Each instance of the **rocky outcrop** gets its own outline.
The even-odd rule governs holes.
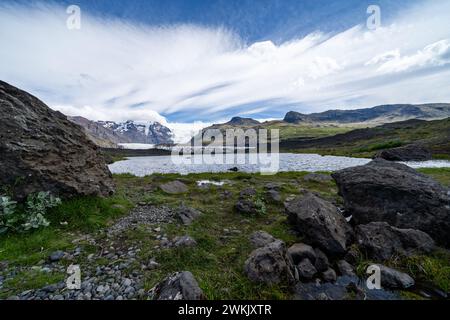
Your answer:
[[[356,227],[356,240],[361,250],[370,258],[379,261],[387,260],[401,256],[408,256],[423,252],[427,253],[431,252],[434,247],[434,241],[429,235],[419,230],[407,229],[401,229],[391,226],[385,222],[373,222],[365,225],[360,225]]]
[[[346,210],[351,213],[356,224],[365,224],[378,221],[383,221],[400,228],[408,228],[420,230],[426,232],[437,242],[445,246],[450,246],[450,196],[447,190],[431,178],[417,172],[413,169],[405,165],[387,161],[382,159],[376,159],[367,165],[350,168],[339,171],[332,175],[338,186],[340,195],[344,198]]]
[[[99,195],[106,196],[114,193],[114,185],[111,174],[97,148],[88,138],[81,128],[68,120],[64,115],[49,108],[41,101],[35,97],[4,82],[0,82],[0,185],[10,187],[17,198],[21,199],[32,193],[43,191],[49,191],[53,194],[63,197],[68,197],[80,195]]]
[[[413,145],[409,145],[401,147],[384,150],[378,153],[374,158],[381,158],[390,161],[426,161],[432,159],[432,154],[429,149],[423,146],[419,145],[411,144]]]
[[[346,246],[351,236],[351,228],[343,216],[339,213],[338,208],[331,203],[311,193],[307,192],[304,196],[300,196],[291,201],[286,203],[286,211],[288,215],[290,223],[294,225],[295,229],[299,231],[304,238],[306,242],[318,247],[328,253],[334,255],[340,255],[346,253]]]
[[[270,285],[284,283],[291,283],[295,280],[292,262],[287,255],[284,242],[277,240],[263,247],[254,250],[250,255],[245,264],[244,270],[249,279],[255,282],[265,283]]]
[[[191,272],[187,271],[183,271],[172,274],[157,285],[150,291],[150,297],[154,300],[204,300],[205,296]]]

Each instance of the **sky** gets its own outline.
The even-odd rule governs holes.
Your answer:
[[[330,109],[353,109],[393,103],[415,103],[450,102],[450,0],[422,1],[298,0],[146,0],[18,1],[0,0],[0,79],[36,95],[51,107],[68,115],[79,115],[94,120],[115,120],[159,121],[182,135],[210,124],[226,121],[234,115],[262,119],[282,118],[287,111],[293,110],[305,113],[318,112]],[[67,20],[74,16],[66,11],[69,5],[77,5],[81,11],[79,30],[67,28]],[[366,22],[373,15],[366,10],[373,4],[379,5],[381,22],[373,29]]]

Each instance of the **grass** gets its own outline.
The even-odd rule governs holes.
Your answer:
[[[166,233],[169,239],[181,235],[191,235],[199,244],[193,248],[156,251],[152,248],[158,243],[144,230],[127,234],[124,240],[130,244],[141,241],[143,245],[140,258],[145,262],[154,257],[162,267],[145,273],[145,285],[148,290],[170,273],[185,270],[191,271],[199,282],[208,299],[287,299],[291,294],[285,284],[270,286],[252,283],[245,275],[243,269],[245,261],[252,250],[248,236],[256,230],[264,230],[283,240],[289,245],[297,241],[286,221],[286,217],[280,205],[265,203],[267,214],[246,216],[235,212],[234,207],[240,191],[251,186],[255,188],[259,195],[263,193],[265,184],[269,182],[281,182],[285,183],[281,190],[282,198],[299,193],[302,187],[317,191],[327,197],[335,197],[337,192],[334,182],[303,182],[304,173],[281,173],[275,176],[265,176],[243,173],[204,173],[183,176],[174,174],[164,175],[155,175],[143,178],[138,178],[128,175],[115,176],[119,186],[128,192],[133,201],[160,204],[176,207],[182,203],[200,210],[204,214],[190,226],[184,226],[176,223],[163,225],[162,233]],[[189,192],[181,195],[170,195],[156,189],[150,194],[142,191],[149,186],[159,184],[176,179],[183,181],[189,188]],[[195,185],[197,180],[229,181],[222,187],[211,186],[206,192]],[[223,199],[221,195],[225,190],[231,194],[231,199]]]
[[[37,270],[30,270],[32,271],[21,272],[16,275],[17,276],[4,282],[4,287],[9,288],[5,292],[0,291],[0,298],[7,298],[12,295],[10,293],[18,292],[22,292],[26,287],[26,290],[38,289],[44,287],[48,285],[57,283],[61,281],[65,278],[65,274],[58,272],[44,272]]]
[[[271,286],[253,283],[246,276],[243,269],[244,263],[253,249],[248,238],[254,231],[263,230],[284,241],[288,246],[300,240],[291,231],[282,205],[265,202],[266,213],[259,215],[244,215],[236,212],[234,206],[241,190],[250,187],[255,188],[260,195],[265,193],[264,186],[270,182],[282,183],[280,191],[283,200],[290,196],[300,194],[302,189],[311,190],[330,200],[341,202],[341,198],[337,195],[337,187],[333,181],[305,181],[303,172],[285,172],[272,176],[236,172],[224,173],[208,173],[184,175],[173,174],[148,176],[141,178],[126,174],[114,176],[117,186],[117,194],[109,198],[86,197],[69,200],[49,213],[50,227],[25,234],[12,234],[0,237],[0,261],[9,263],[9,267],[18,267],[20,271],[16,277],[4,283],[4,288],[0,290],[0,298],[16,293],[61,281],[65,275],[61,273],[44,273],[31,268],[47,258],[55,250],[71,250],[75,248],[74,240],[86,234],[94,235],[127,213],[135,204],[142,203],[177,207],[182,203],[200,210],[203,214],[190,227],[174,223],[161,224],[162,232],[170,239],[178,236],[189,235],[197,241],[198,245],[192,248],[154,250],[158,243],[153,232],[147,228],[140,228],[120,234],[120,246],[138,246],[141,250],[138,256],[137,267],[153,258],[161,265],[159,269],[143,272],[145,288],[149,289],[171,273],[185,270],[193,273],[208,299],[289,299],[292,295],[286,284]],[[427,281],[444,290],[448,290],[450,259],[443,252],[430,256],[414,257],[400,262],[396,267],[411,273],[421,281]],[[182,181],[188,186],[189,191],[185,194],[171,195],[159,190],[158,185],[176,179]],[[423,173],[428,174],[443,183],[449,183],[450,169],[421,169]],[[207,190],[197,187],[198,180],[227,181],[222,187],[210,186]],[[94,252],[99,248],[84,247],[83,255]],[[88,263],[107,264],[106,260],[99,259]],[[87,263],[86,256],[79,256],[80,263]],[[360,265],[361,271],[367,261],[361,260]],[[405,293],[410,299],[414,293]],[[227,192],[228,198],[223,195]]]
[[[329,139],[322,143],[315,143],[315,145],[298,145],[286,143],[283,150],[284,152],[305,153],[317,153],[323,155],[347,156],[365,158],[371,158],[380,150],[392,148],[415,143],[420,143],[428,147],[432,152],[434,159],[450,160],[450,118],[442,120],[418,122],[405,122],[363,129],[357,134],[350,135],[345,139]],[[319,138],[322,136],[315,136]]]
[[[7,262],[8,265],[23,269],[13,280],[4,283],[5,290],[0,290],[0,297],[16,292],[20,292],[60,281],[65,276],[61,274],[50,274],[35,271],[31,267],[38,265],[45,261],[51,253],[57,250],[69,251],[75,248],[73,241],[83,232],[95,232],[102,228],[107,226],[110,222],[126,213],[131,207],[132,203],[119,196],[108,198],[98,198],[92,197],[78,198],[65,201],[58,207],[53,209],[47,214],[51,223],[49,227],[40,229],[27,233],[8,234],[0,236],[0,262]]]
[[[418,169],[418,171],[431,177],[445,186],[450,186],[450,168],[421,168],[423,169]]]

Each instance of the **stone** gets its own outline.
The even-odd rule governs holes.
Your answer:
[[[381,275],[381,287],[389,289],[407,289],[414,286],[415,282],[413,278],[407,274],[383,265],[377,264],[380,269]]]
[[[188,225],[192,224],[192,222],[200,216],[203,214],[198,210],[197,209],[181,205],[178,209],[176,214],[184,225]]]
[[[313,248],[310,246],[306,244],[302,243],[297,243],[288,248],[287,252],[288,254],[291,258],[294,264],[296,265],[306,258],[314,264],[316,259],[316,254]]]
[[[357,285],[361,283],[359,278],[348,276],[342,276],[337,278],[335,282],[331,282],[317,283],[313,282],[303,283],[298,283],[295,287],[294,299],[305,300],[352,300],[356,299],[377,300],[397,300],[401,299],[399,294],[381,289],[379,290],[369,290],[363,285]]]
[[[345,209],[351,213],[355,224],[367,224],[371,222],[386,222],[395,227],[407,229],[415,229],[425,232],[433,238],[438,244],[449,247],[450,243],[450,195],[447,189],[431,178],[420,173],[405,165],[380,159],[375,159],[367,165],[349,168],[335,172],[332,176],[336,181],[340,194],[344,199]]]
[[[266,189],[264,190],[270,191],[268,190],[273,190],[280,191],[281,185],[280,183],[276,183],[270,182],[266,184],[265,184],[264,188]]]
[[[279,284],[284,282],[291,283],[294,281],[293,266],[292,262],[287,255],[284,242],[277,240],[263,247],[259,248],[253,251],[245,263],[244,270],[249,279],[255,282],[268,284],[270,285],[275,284]]]
[[[335,282],[337,278],[336,272],[332,269],[330,268],[323,272],[322,273],[322,279],[326,282]]]
[[[19,200],[23,200],[30,194],[48,190],[53,195],[65,198],[77,196],[108,196],[112,194],[115,188],[112,176],[98,147],[90,141],[81,127],[71,122],[62,113],[52,110],[40,100],[26,92],[0,81],[0,186],[9,187],[12,194]]]
[[[340,213],[337,207],[331,203],[321,198],[310,192],[306,192],[306,194],[298,197],[291,201],[285,204],[285,209],[290,222],[294,227],[304,237],[305,241],[332,255],[340,255],[345,254],[347,242],[350,241],[352,231],[350,226],[344,217]]]
[[[187,271],[183,271],[172,274],[166,278],[161,282],[151,289],[149,295],[153,300],[202,300],[206,299],[204,294],[191,272]]]
[[[188,192],[188,188],[187,185],[180,181],[176,180],[174,181],[173,181],[160,185],[161,190],[168,194],[182,194]]]
[[[319,272],[324,272],[329,269],[329,261],[326,255],[321,250],[316,248],[314,251],[315,251],[315,257],[316,255],[315,264],[314,262],[315,267],[318,271]]]
[[[265,246],[277,240],[276,238],[264,231],[256,231],[251,235],[250,240],[251,243],[254,248],[260,248]]]
[[[197,245],[197,243],[194,239],[189,236],[179,236],[181,237],[176,237],[173,241],[173,245],[178,248],[181,247],[193,247]]]
[[[304,181],[311,182],[328,182],[332,180],[332,177],[329,175],[317,173],[307,173],[303,178]]]
[[[265,196],[267,201],[269,202],[276,203],[280,203],[282,202],[282,198],[280,192],[276,190],[272,189],[267,191],[266,190]]]
[[[57,262],[61,260],[65,255],[65,252],[59,250],[50,254],[49,259],[50,262]]]
[[[427,234],[419,230],[407,229],[401,229],[391,226],[385,222],[374,222],[364,225],[360,225],[356,227],[356,240],[361,250],[370,258],[377,261],[383,261],[388,260],[402,256],[410,256],[419,253],[428,253],[432,251],[435,245],[433,239]]]
[[[339,271],[342,276],[355,276],[355,274],[353,266],[348,263],[348,262],[344,260],[341,260],[337,262],[337,266]]]
[[[297,268],[300,279],[305,280],[310,280],[317,274],[317,270],[308,258],[304,258],[301,262],[297,264],[296,268]]]
[[[416,144],[411,144],[404,146],[383,150],[379,152],[375,155],[375,158],[381,158],[390,161],[423,161],[432,160],[432,154],[430,150],[424,146]]]

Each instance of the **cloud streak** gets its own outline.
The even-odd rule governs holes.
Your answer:
[[[307,112],[319,111],[331,108],[353,108],[388,103],[418,103],[450,100],[450,23],[448,17],[450,6],[448,1],[429,1],[399,14],[394,23],[370,32],[362,25],[334,34],[315,33],[277,45],[270,41],[247,44],[237,35],[225,29],[183,25],[155,27],[99,18],[82,11],[82,30],[67,30],[65,8],[41,4],[28,7],[0,4],[0,78],[34,93],[54,108],[71,115],[80,115],[96,120],[157,120],[167,124],[166,117],[178,123],[201,119],[210,122],[222,119],[232,111],[238,114],[260,116],[269,112],[271,116],[281,115],[287,108]],[[278,101],[270,105],[264,104],[268,101]]]

